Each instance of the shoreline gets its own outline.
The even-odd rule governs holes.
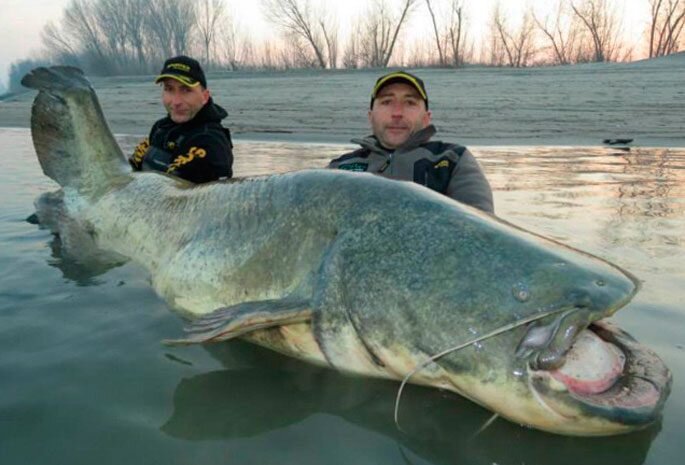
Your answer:
[[[478,149],[520,149],[528,147],[536,147],[568,149],[576,147],[581,148],[599,148],[621,150],[626,148],[641,149],[685,149],[685,145],[643,144],[630,143],[621,145],[595,144],[577,142],[563,143],[543,143],[520,142],[515,143],[496,140],[486,140],[479,143],[468,144],[467,147]],[[320,135],[295,134],[290,137],[284,137],[280,134],[276,134],[272,137],[255,133],[251,134],[232,134],[232,141],[243,144],[271,144],[304,145],[341,148],[340,150],[352,150],[358,148],[351,142],[346,142],[333,141]],[[145,135],[127,133],[113,132],[116,139],[125,141],[122,145],[122,149],[131,148]],[[26,132],[30,138],[30,128],[18,126],[0,126],[0,134],[4,131]]]
[[[605,139],[633,139],[633,147],[685,147],[685,121],[681,103],[685,98],[682,77],[685,73],[685,52],[672,56],[626,64],[604,63],[548,68],[504,68],[422,69],[412,70],[426,82],[433,122],[439,131],[434,139],[469,146],[602,146]],[[370,89],[378,76],[388,70],[300,70],[293,72],[256,73],[239,71],[209,74],[209,87],[215,102],[227,110],[228,116],[222,123],[230,128],[235,140],[352,145],[350,139],[369,135],[367,116]],[[144,137],[154,122],[163,116],[160,93],[151,76],[90,78],[112,133]],[[0,99],[0,127],[28,128],[34,90]]]

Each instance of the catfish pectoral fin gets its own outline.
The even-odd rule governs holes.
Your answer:
[[[228,340],[257,330],[273,327],[305,322],[309,321],[313,315],[308,301],[287,299],[240,303],[233,306],[220,308],[191,322],[185,329],[191,336],[179,339],[161,341],[167,345],[187,345]]]

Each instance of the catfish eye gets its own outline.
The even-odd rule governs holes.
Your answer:
[[[523,283],[516,283],[512,288],[512,294],[516,300],[523,303],[529,300],[530,296],[530,291],[527,285]]]

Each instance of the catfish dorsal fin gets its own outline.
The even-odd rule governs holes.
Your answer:
[[[228,340],[257,330],[273,327],[305,322],[311,320],[312,314],[309,301],[290,299],[281,299],[279,300],[270,300],[247,302],[228,307],[220,308],[189,323],[184,330],[191,335],[186,338],[162,341],[165,345],[187,345]]]

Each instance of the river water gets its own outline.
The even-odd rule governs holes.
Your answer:
[[[494,188],[497,214],[511,222],[613,261],[638,276],[644,285],[633,301],[613,318],[616,322],[643,343],[657,351],[674,373],[674,384],[661,421],[646,431],[611,438],[571,438],[532,431],[500,419],[478,434],[491,415],[487,411],[451,393],[409,385],[402,402],[403,432],[393,424],[393,405],[398,385],[394,382],[346,377],[329,370],[316,368],[239,341],[210,347],[166,348],[158,341],[180,335],[181,322],[151,290],[146,272],[131,263],[110,270],[88,269],[62,258],[58,240],[27,221],[36,195],[56,188],[38,166],[27,130],[0,129],[0,273],[0,464],[30,464],[348,464],[353,463],[394,464],[680,464],[685,450],[685,393],[681,385],[685,372],[685,149],[634,148],[626,151],[597,147],[473,147]],[[237,141],[235,171],[240,176],[323,166],[329,158],[345,150],[345,146]],[[132,138],[119,138],[126,150],[133,145]]]

